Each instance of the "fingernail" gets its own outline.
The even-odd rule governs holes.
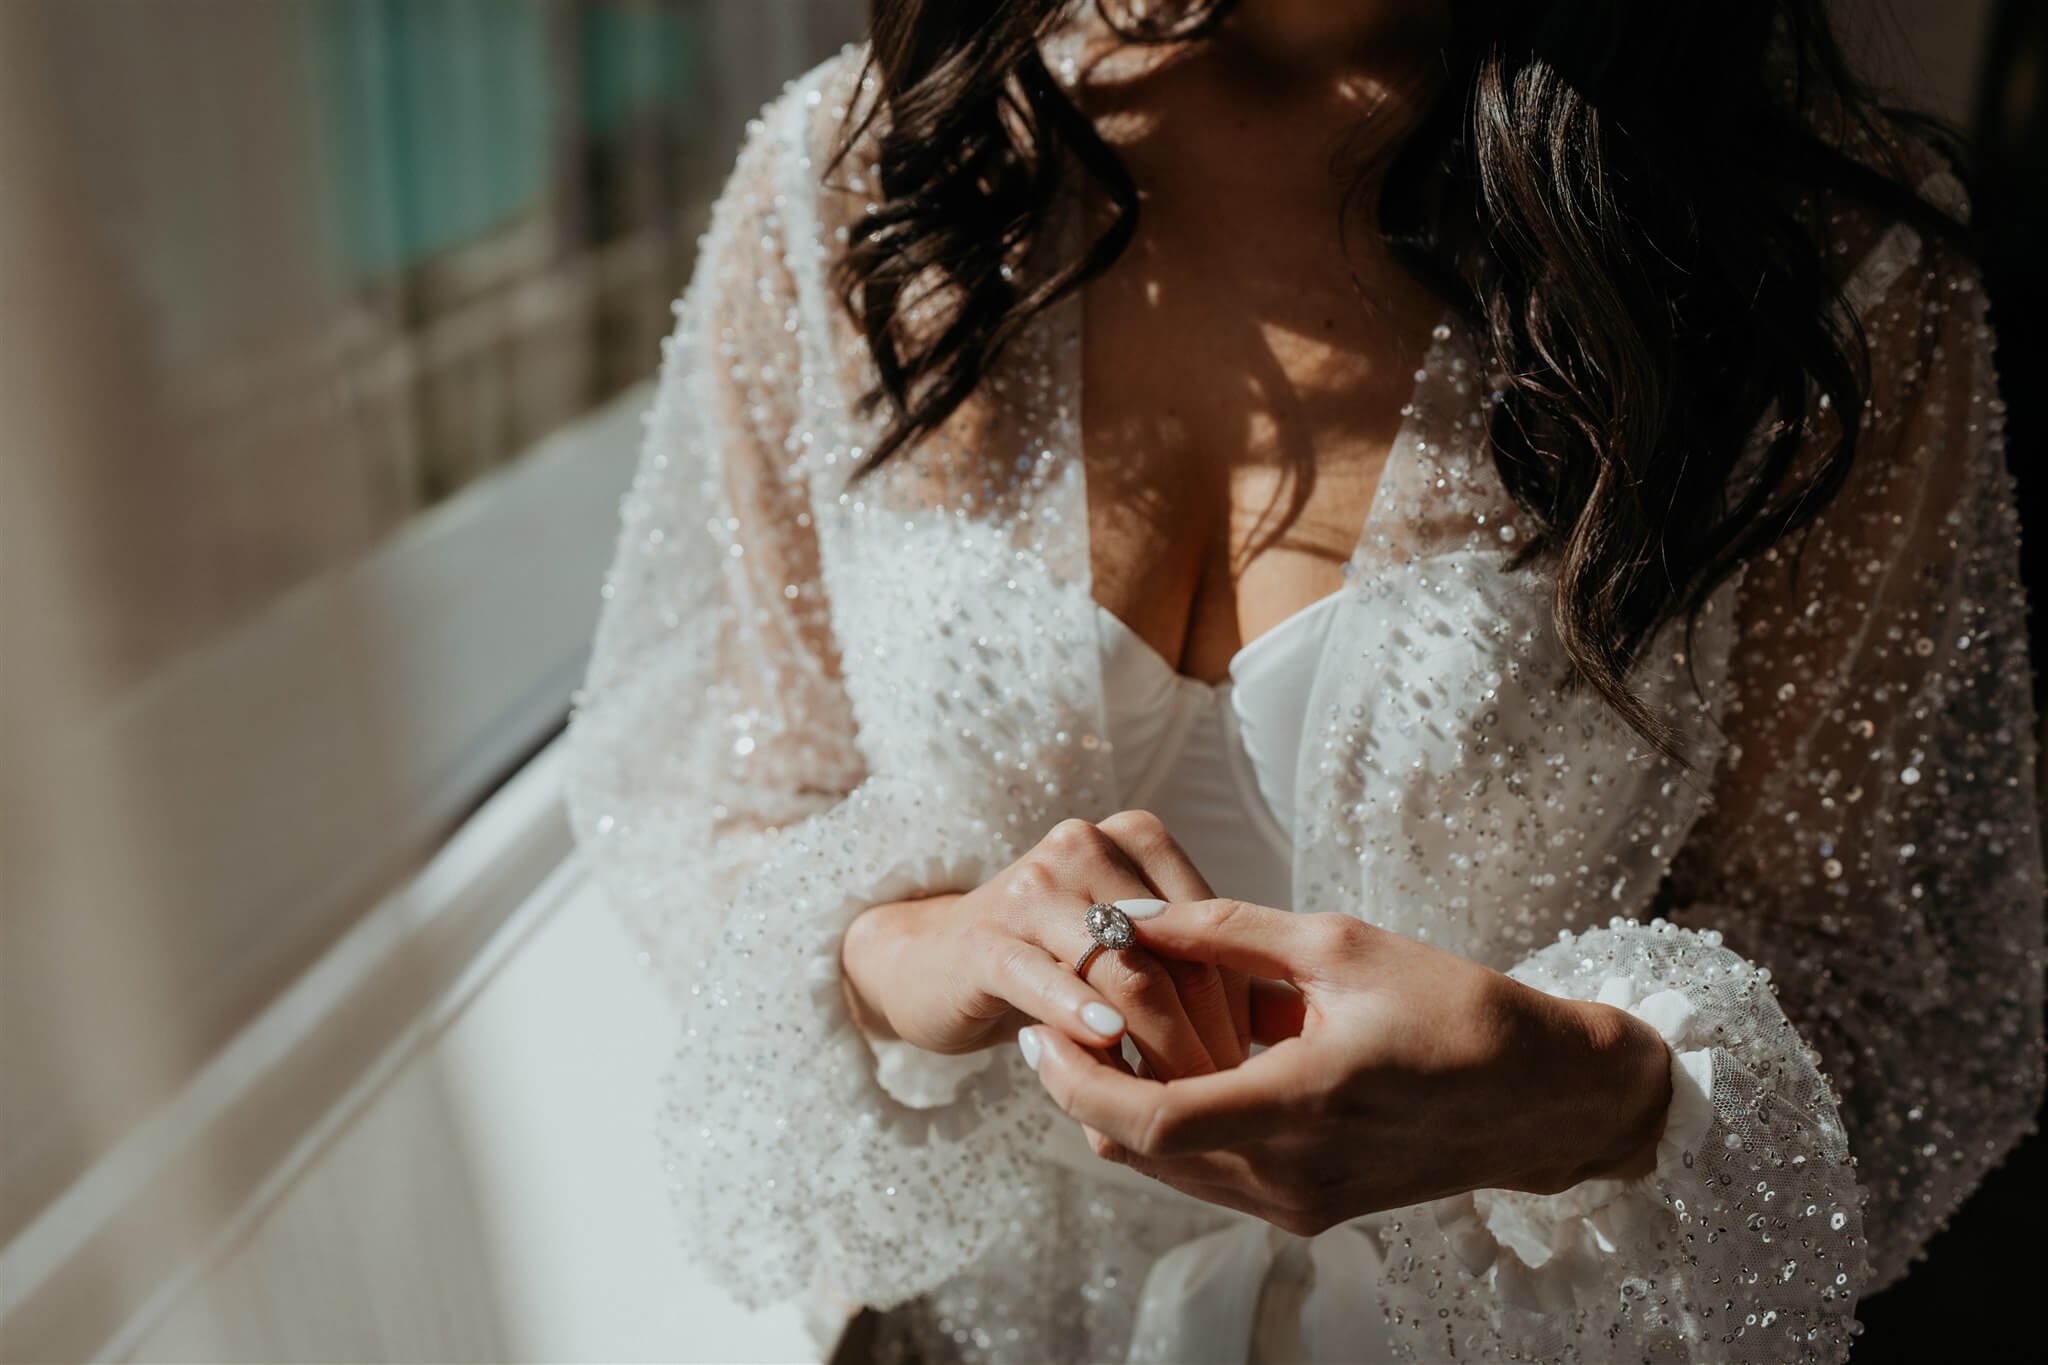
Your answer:
[[[1163,900],[1146,898],[1136,898],[1114,901],[1113,905],[1132,920],[1143,920],[1155,917],[1164,911],[1169,903]]]
[[[1081,1006],[1080,1015],[1089,1028],[1105,1037],[1115,1037],[1125,1029],[1125,1021],[1122,1015],[1114,1009],[1098,1002],[1090,1002]]]
[[[1026,1027],[1018,1032],[1017,1041],[1021,1052],[1028,1065],[1035,1071],[1040,1061],[1042,1045],[1033,1028]]]

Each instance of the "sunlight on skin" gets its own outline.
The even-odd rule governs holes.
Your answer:
[[[1090,7],[1076,99],[1131,172],[1141,211],[1135,236],[1115,268],[1083,290],[1084,416],[1097,599],[1191,677],[1212,678],[1246,641],[1339,586],[1441,303],[1407,276],[1369,226],[1372,177],[1349,202],[1346,190],[1420,109],[1439,5],[1390,5],[1245,7],[1231,12],[1214,41],[1180,46],[1124,43]],[[1316,66],[1277,60],[1261,47],[1271,30],[1313,21]],[[1188,376],[1176,339],[1200,335],[1212,361],[1202,382]],[[1372,37],[1365,46],[1329,42],[1333,16]]]

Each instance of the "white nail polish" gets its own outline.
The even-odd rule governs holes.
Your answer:
[[[1032,1028],[1026,1028],[1019,1031],[1017,1041],[1021,1052],[1028,1065],[1035,1071],[1039,1063],[1042,1045]]]
[[[1106,1037],[1113,1037],[1125,1028],[1125,1020],[1116,1010],[1098,1002],[1088,1002],[1081,1007],[1079,1013],[1089,1028]]]
[[[1163,900],[1146,898],[1116,900],[1112,904],[1132,920],[1143,920],[1155,917],[1164,911],[1169,903]]]

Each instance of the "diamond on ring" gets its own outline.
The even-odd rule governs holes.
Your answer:
[[[1134,929],[1128,916],[1113,904],[1097,902],[1089,906],[1085,918],[1086,928],[1094,942],[1102,947],[1120,950],[1132,947],[1136,941]]]

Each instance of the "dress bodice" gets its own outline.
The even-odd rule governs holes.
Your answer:
[[[1105,711],[1120,807],[1151,809],[1171,829],[1216,893],[1288,909],[1295,834],[1294,786],[1310,691],[1338,597],[1331,593],[1261,634],[1232,657],[1226,677],[1213,683],[1186,676],[1109,609],[1097,605]]]

